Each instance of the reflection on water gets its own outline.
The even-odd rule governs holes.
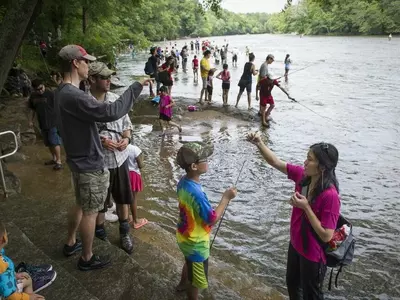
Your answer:
[[[343,214],[353,221],[357,244],[354,264],[346,268],[339,279],[339,289],[327,294],[327,299],[392,299],[400,296],[399,274],[400,264],[400,254],[397,241],[400,231],[399,211],[400,180],[399,123],[400,109],[398,105],[400,74],[397,69],[400,63],[398,54],[400,39],[395,39],[390,43],[380,38],[348,37],[309,37],[301,39],[295,36],[258,35],[229,37],[230,47],[238,47],[243,53],[246,44],[255,52],[257,68],[269,53],[274,53],[276,60],[270,68],[277,77],[284,74],[283,60],[286,53],[290,53],[293,60],[293,70],[311,66],[290,76],[287,83],[282,83],[298,101],[320,114],[329,117],[332,121],[318,116],[298,105],[287,100],[284,94],[277,89],[272,91],[277,103],[272,115],[275,121],[268,130],[262,131],[270,146],[282,159],[302,165],[309,145],[323,140],[335,144],[340,151],[340,159],[337,172],[340,184]],[[288,248],[290,207],[287,201],[293,190],[293,184],[276,171],[267,166],[256,150],[242,138],[249,130],[259,130],[258,124],[239,121],[228,117],[206,122],[194,120],[185,125],[182,141],[201,140],[211,140],[214,144],[214,154],[209,164],[210,170],[202,179],[204,187],[214,205],[219,201],[222,191],[235,181],[242,163],[246,162],[238,184],[239,196],[231,202],[215,244],[213,254],[280,290],[285,291],[286,252]],[[148,188],[147,201],[143,204],[162,225],[173,232],[177,215],[177,203],[175,195],[175,186],[182,173],[176,164],[174,158],[181,144],[177,135],[170,135],[163,140],[147,126],[137,125],[135,132],[136,143],[146,152],[145,183]],[[201,86],[193,83],[193,76],[190,69],[187,73],[177,73],[172,95],[196,99],[199,95]],[[119,66],[121,79],[128,84],[130,75],[143,75],[144,56],[132,61],[129,57],[121,58]],[[240,53],[238,67],[230,70],[233,78],[230,94],[231,104],[238,90],[237,84],[245,61],[245,55]],[[214,101],[221,101],[220,83],[214,79],[215,89]],[[224,37],[211,38],[222,46]],[[245,108],[247,103],[244,95],[240,105]]]

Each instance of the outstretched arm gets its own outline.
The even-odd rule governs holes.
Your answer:
[[[257,133],[249,133],[246,139],[257,146],[260,152],[269,165],[270,165],[276,169],[287,175],[287,163],[278,158],[263,142],[261,139],[260,135]]]
[[[287,91],[282,87],[279,85],[277,85],[282,91],[283,92],[287,95],[290,100],[295,101],[295,99],[291,97]]]

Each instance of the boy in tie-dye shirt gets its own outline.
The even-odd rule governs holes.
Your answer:
[[[185,265],[183,266],[181,280],[177,288],[178,291],[187,290],[188,299],[198,299],[198,290],[203,289],[208,287],[208,259],[210,252],[210,234],[212,226],[220,219],[228,203],[235,197],[237,192],[235,188],[230,188],[225,191],[217,208],[213,209],[200,183],[200,176],[208,171],[208,166],[207,159],[212,153],[212,148],[203,146],[197,143],[187,143],[178,150],[177,158],[177,162],[179,166],[185,170],[187,174],[179,182],[177,188],[180,215],[178,221],[176,235],[178,245],[185,258]]]

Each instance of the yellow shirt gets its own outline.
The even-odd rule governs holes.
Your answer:
[[[201,76],[202,78],[206,78],[208,75],[208,73],[210,69],[210,65],[209,60],[204,57],[201,59],[200,66],[201,72]]]

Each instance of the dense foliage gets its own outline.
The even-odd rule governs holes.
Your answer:
[[[377,34],[400,33],[400,0],[302,0],[296,5],[292,5],[292,0],[287,0],[287,3],[280,13],[270,14],[263,13],[237,14],[224,10],[220,8],[221,0],[204,0],[201,6],[198,0],[159,0],[155,1],[133,0],[74,0],[64,1],[42,0],[40,12],[25,39],[25,49],[35,41],[48,40],[48,32],[52,32],[53,48],[70,43],[78,43],[83,45],[96,55],[106,55],[107,59],[111,59],[113,47],[125,46],[132,41],[136,48],[148,47],[152,41],[190,36],[193,37],[202,36],[242,34],[275,33],[326,34]],[[0,6],[0,23],[6,11],[4,6]],[[57,30],[60,26],[62,34],[61,39],[57,39]],[[50,52],[49,61],[53,57]],[[12,4],[11,0],[5,1]]]

